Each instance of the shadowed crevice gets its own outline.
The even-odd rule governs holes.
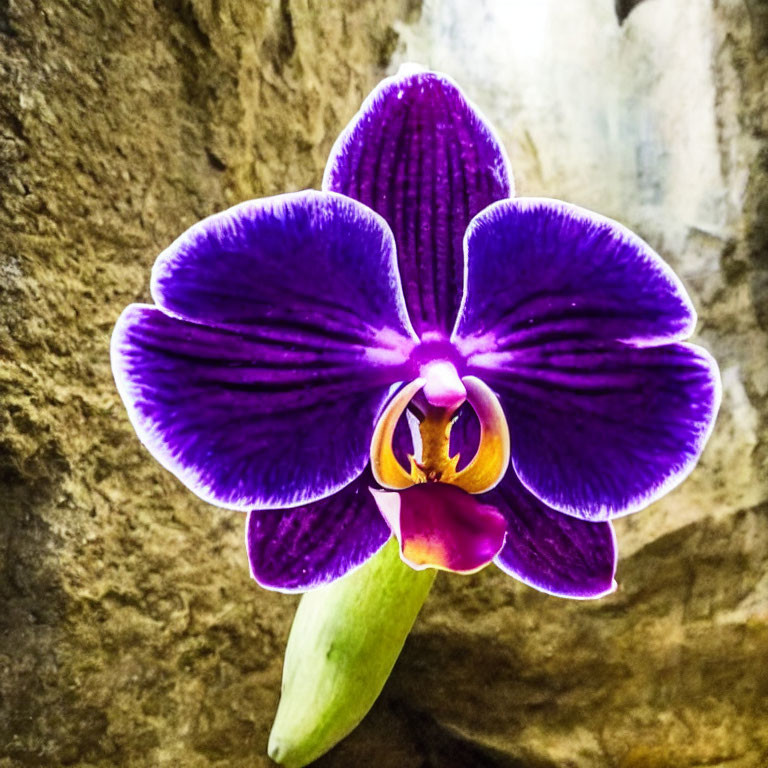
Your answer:
[[[433,717],[424,712],[415,710],[403,702],[393,702],[392,707],[401,719],[407,723],[413,738],[424,758],[423,768],[559,768],[553,762],[536,756],[515,757],[493,748],[473,742],[452,729],[441,724]]]
[[[643,0],[615,0],[615,10],[619,23],[622,24],[630,14]]]
[[[9,0],[0,0],[0,35],[4,35],[8,37],[16,37],[17,34],[11,23],[10,14]]]

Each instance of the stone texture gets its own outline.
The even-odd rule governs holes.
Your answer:
[[[112,384],[107,351],[111,326],[125,303],[147,299],[149,270],[156,254],[191,222],[241,199],[318,185],[328,148],[374,81],[411,58],[453,74],[496,125],[511,155],[520,193],[561,197],[621,219],[650,241],[681,274],[700,312],[699,340],[716,355],[723,370],[725,404],[701,466],[681,488],[648,510],[619,522],[619,592],[588,604],[545,597],[489,569],[469,578],[441,575],[383,695],[361,727],[317,765],[332,768],[370,764],[382,768],[764,768],[768,763],[768,95],[768,5],[762,0],[646,0],[619,27],[611,0],[444,0],[419,7],[415,0],[168,0],[115,2],[0,0],[0,600],[0,766],[266,766],[265,746],[278,695],[282,651],[296,598],[260,591],[248,578],[241,516],[205,506],[156,465],[134,437]]]
[[[168,0],[11,2],[0,2],[0,468],[2,508],[0,519],[0,766],[267,766],[266,741],[279,692],[282,651],[296,600],[259,590],[249,579],[244,543],[244,517],[205,506],[156,465],[136,441],[114,389],[108,359],[109,334],[123,305],[149,299],[149,271],[157,253],[193,221],[243,199],[318,185],[332,141],[382,73],[396,38],[391,23],[418,11],[408,0],[372,3],[293,0],[250,2]]]

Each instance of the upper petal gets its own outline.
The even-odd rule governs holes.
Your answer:
[[[463,291],[464,257],[461,241],[472,217],[493,202],[512,195],[512,177],[505,151],[490,126],[451,79],[439,73],[412,70],[381,81],[337,140],[327,164],[323,188],[339,192],[365,203],[383,216],[394,232],[404,293],[412,321],[419,335],[427,331],[451,332]]]
[[[696,313],[681,283],[666,263],[642,240],[620,224],[576,206],[552,200],[529,198],[519,198],[495,204],[474,219],[466,234],[467,269],[466,293],[454,334],[457,345],[468,355],[476,357],[552,340],[579,339],[612,339],[643,346],[688,338],[696,324]]]
[[[153,292],[162,308],[132,304],[119,319],[112,338],[112,363],[117,385],[139,437],[158,460],[203,499],[227,508],[246,509],[301,504],[329,495],[358,476],[366,464],[373,427],[392,384],[400,380],[413,340],[398,285],[392,239],[382,219],[353,201],[331,194],[304,193],[242,205],[197,224],[159,257],[153,276]]]

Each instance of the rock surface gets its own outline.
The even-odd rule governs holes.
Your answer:
[[[765,768],[768,763],[768,5],[762,0],[646,0],[619,27],[610,0],[444,0],[440,2],[331,0],[127,0],[123,2],[5,0],[0,3],[0,551],[0,766],[267,766],[266,739],[278,698],[281,656],[296,598],[260,591],[248,578],[241,517],[205,506],[156,465],[134,437],[111,381],[107,351],[111,327],[124,304],[148,298],[148,273],[156,254],[191,222],[242,199],[318,185],[329,146],[375,81],[410,58],[452,74],[497,126],[516,168],[519,193],[564,198],[621,219],[645,237],[680,273],[700,311],[698,338],[722,363],[723,413],[700,466],[684,485],[648,510],[618,522],[620,591],[596,603],[567,602],[539,594],[490,569],[471,577],[440,577],[382,697],[358,731],[317,764],[326,768],[373,765],[379,768]]]
[[[408,0],[377,2],[131,0],[124,2],[14,0],[0,3],[0,461],[2,512],[0,516],[0,766],[267,766],[266,743],[279,692],[282,650],[297,599],[260,591],[248,576],[242,517],[206,506],[161,469],[138,444],[115,391],[108,360],[109,334],[123,305],[149,299],[149,271],[157,253],[194,221],[240,200],[317,185],[334,138],[382,73],[396,39],[391,23],[416,11]]]

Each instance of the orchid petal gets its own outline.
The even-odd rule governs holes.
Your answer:
[[[523,484],[546,504],[560,511],[591,521],[605,520],[640,510],[679,484],[693,469],[709,436],[720,401],[720,385],[716,365],[706,351],[693,345],[672,344],[654,348],[638,349],[624,345],[580,345],[568,342],[524,350],[504,369],[487,369],[479,373],[498,394],[505,409],[511,435],[512,466]]]
[[[467,263],[466,293],[453,338],[470,361],[492,360],[501,365],[516,349],[554,340],[613,340],[644,346],[686,339],[697,323],[694,308],[679,279],[649,245],[620,224],[576,206],[548,199],[519,198],[494,204],[475,218],[467,231],[465,244]]]
[[[362,564],[385,544],[391,535],[368,489],[374,483],[367,469],[359,478],[331,496],[302,506],[285,509],[251,511],[248,516],[246,531],[246,543],[253,577],[261,586],[285,592],[302,591],[313,588],[337,579]]]
[[[117,384],[137,433],[156,459],[203,499],[221,506],[243,510],[305,504],[333,493],[358,476],[365,467],[374,426],[392,385],[404,377],[404,365],[414,341],[399,288],[392,237],[382,219],[362,205],[340,196],[314,192],[245,203],[195,225],[160,256],[153,274],[153,293],[161,308],[134,304],[121,315],[112,338],[112,362]]]
[[[370,209],[339,194],[307,191],[248,201],[198,222],[161,253],[152,270],[151,292],[156,304],[169,314],[206,325],[246,328],[258,326],[261,334],[283,352],[321,336],[325,355],[342,354],[347,346],[368,347],[370,357],[380,356],[385,362],[401,362],[412,349],[414,338],[400,286],[393,235],[385,221]]]
[[[617,557],[615,536],[610,522],[588,522],[565,515],[548,507],[524,488],[511,471],[501,484],[482,499],[497,508],[507,521],[507,538],[504,546],[494,562],[509,575],[541,591],[562,597],[579,598],[597,598],[613,592],[617,586],[614,580]]]
[[[371,490],[382,514],[401,546],[401,558],[414,569],[433,568],[463,573],[470,573],[478,570],[492,561],[504,544],[506,525],[504,517],[492,506],[454,486],[441,483],[422,483],[400,491],[394,492]]]
[[[691,333],[696,315],[678,278],[644,242],[618,224],[578,208],[553,201],[523,199],[495,204],[475,218],[467,234],[467,291],[453,339],[467,359],[467,371],[485,380],[501,397],[510,428],[512,466],[524,485],[550,507],[587,520],[605,520],[641,509],[683,481],[696,463],[711,431],[721,396],[717,366],[705,350],[689,345],[670,343]]]
[[[339,192],[365,203],[384,217],[394,232],[407,307],[417,332],[439,331],[447,335],[453,326],[463,291],[464,259],[461,240],[472,217],[493,202],[512,195],[512,176],[504,149],[488,123],[450,78],[437,73],[411,70],[380,82],[336,142],[327,165],[322,188]]]

